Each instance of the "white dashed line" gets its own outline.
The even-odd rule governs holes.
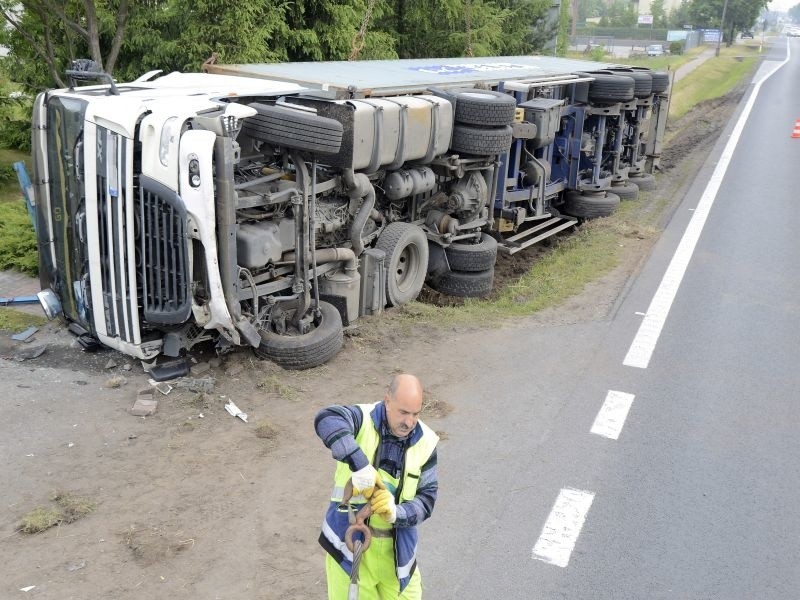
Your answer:
[[[790,54],[787,40],[787,58],[756,81],[754,88],[731,134],[675,253],[651,302],[644,318],[623,362],[624,366],[647,368],[672,304],[679,288],[698,241],[711,208],[714,202],[747,120],[764,81],[789,61]]]
[[[615,440],[618,439],[635,396],[632,394],[613,390],[609,390],[604,403],[597,415],[590,431],[591,433]]]
[[[564,568],[568,565],[572,553],[594,498],[594,493],[570,488],[564,488],[560,492],[532,552],[532,558]]]

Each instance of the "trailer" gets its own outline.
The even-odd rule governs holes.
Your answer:
[[[537,56],[514,57],[205,66],[207,73],[149,73],[130,83],[116,83],[84,60],[67,73],[72,87],[38,95],[33,114],[33,189],[36,199],[41,285],[59,300],[66,319],[103,344],[144,360],[179,356],[201,342],[213,342],[218,352],[250,345],[258,356],[289,368],[310,368],[330,360],[342,346],[342,330],[358,319],[415,300],[425,283],[445,294],[478,298],[491,292],[497,251],[511,254],[575,225],[579,220],[612,214],[623,196],[653,183],[649,174],[657,164],[668,106],[668,74],[616,65]],[[104,84],[77,86],[99,78]]]

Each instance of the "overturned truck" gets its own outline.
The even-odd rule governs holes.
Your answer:
[[[425,283],[446,295],[481,297],[491,292],[497,252],[514,253],[576,224],[579,220],[612,214],[621,200],[652,186],[668,112],[669,75],[645,69],[538,56],[517,57],[206,66],[207,73],[149,73],[130,83],[116,83],[84,62],[69,71],[71,87],[39,94],[33,112],[33,163],[42,288],[58,298],[63,315],[81,335],[146,361],[180,355],[202,341],[212,341],[220,353],[238,346],[252,346],[257,355],[288,368],[309,368],[330,360],[341,347],[343,329],[360,317],[415,300]],[[76,86],[100,78],[106,83]]]

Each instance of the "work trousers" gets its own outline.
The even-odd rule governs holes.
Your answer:
[[[417,568],[408,585],[400,595],[399,588],[399,582],[396,575],[394,561],[393,539],[373,537],[369,548],[362,556],[359,572],[359,600],[422,600],[422,584],[420,570]],[[328,590],[328,600],[347,600],[350,577],[330,555],[326,553],[326,567]]]

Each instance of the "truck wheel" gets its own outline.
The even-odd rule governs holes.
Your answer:
[[[637,98],[648,98],[652,93],[652,76],[650,72],[640,70],[626,69],[612,69],[611,71],[616,74],[632,78],[634,81],[634,96]]]
[[[572,190],[565,194],[566,201],[563,207],[563,212],[572,216],[586,219],[609,216],[613,214],[620,203],[620,197],[613,193],[609,192],[580,192]]]
[[[661,71],[651,72],[652,80],[652,93],[662,93],[666,92],[669,88],[670,79],[668,73]]]
[[[299,370],[311,368],[324,364],[335,356],[342,347],[343,335],[341,316],[338,310],[329,303],[321,301],[319,304],[321,313],[321,319],[318,325],[308,333],[300,335],[279,334],[268,330],[261,330],[261,342],[254,352],[259,358],[268,359],[286,369]]]
[[[252,138],[276,145],[313,153],[334,154],[339,152],[343,134],[343,125],[336,120],[299,110],[253,102],[250,106],[258,111],[257,115],[244,119],[243,132]]]
[[[497,253],[497,241],[486,233],[482,233],[480,243],[454,243],[444,249],[451,269],[455,271],[478,272],[493,268],[496,261]]]
[[[386,293],[388,304],[392,306],[399,306],[415,299],[419,294],[424,283],[427,272],[429,250],[426,235],[420,228],[413,224],[400,222],[393,222],[388,225],[378,238],[376,247],[385,252],[387,269]]]
[[[509,149],[512,141],[512,130],[510,126],[506,126],[495,128],[485,128],[455,123],[451,145],[451,149],[457,152],[474,155],[485,156],[503,153]]]
[[[609,103],[626,102],[634,99],[634,90],[635,84],[632,78],[627,76],[604,73],[589,73],[587,74],[596,79],[590,83],[588,96],[591,101]]]
[[[516,100],[510,95],[495,91],[475,89],[462,89],[448,90],[455,100],[454,122],[489,127],[510,125],[514,120],[516,108]]]
[[[616,185],[612,184],[611,192],[616,195],[622,200],[634,200],[638,199],[639,193],[639,187],[634,183],[626,180],[622,185]]]
[[[431,287],[441,293],[446,295],[458,297],[484,297],[490,295],[493,285],[494,267],[486,270],[477,272],[457,271],[448,271],[431,283]]]
[[[640,175],[631,175],[628,180],[636,184],[639,189],[643,191],[649,191],[655,189],[656,185],[655,179],[653,175],[644,173]]]

